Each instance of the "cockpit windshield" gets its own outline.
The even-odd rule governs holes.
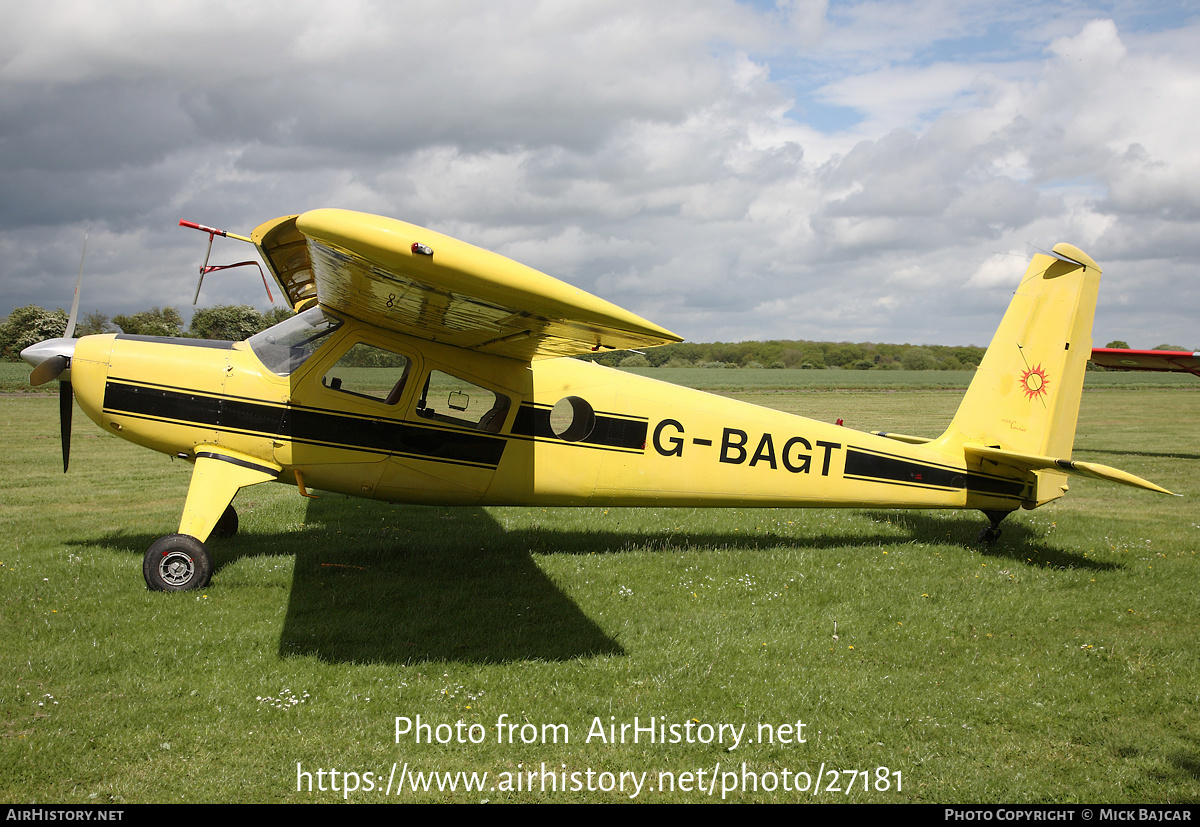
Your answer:
[[[326,313],[318,306],[305,311],[251,337],[248,342],[256,355],[268,369],[279,376],[288,376],[302,365],[317,349],[328,335],[334,332],[343,322],[339,319]]]

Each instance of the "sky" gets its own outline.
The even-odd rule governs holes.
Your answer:
[[[638,313],[693,342],[774,339],[987,345],[1032,254],[1066,240],[1088,253],[1104,269],[1093,341],[1200,348],[1200,144],[1200,13],[1191,2],[1021,2],[922,0],[735,2],[731,0],[442,0],[436,3],[296,0],[241,2],[0,1],[0,316],[25,303],[68,308],[87,232],[81,310],[117,314],[174,305],[188,318],[208,236],[177,226],[183,218],[247,235],[262,221],[323,206],[397,217],[499,252]],[[243,268],[207,276],[199,303],[270,306],[256,271]],[[216,239],[212,264],[244,260],[254,251],[237,241]]]

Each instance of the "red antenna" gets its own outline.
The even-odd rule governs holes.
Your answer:
[[[250,243],[254,243],[251,238],[193,222],[180,219],[178,225],[208,233],[209,239],[205,259],[199,270],[199,280],[193,302],[194,307],[197,303],[204,276],[208,273],[245,266],[254,266],[258,268],[269,299],[274,304],[273,296],[261,266],[257,261],[249,260],[227,265],[218,265],[210,266],[208,262],[211,254],[213,240],[216,235]]]

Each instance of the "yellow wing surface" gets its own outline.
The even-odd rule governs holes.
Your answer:
[[[316,298],[322,305],[375,326],[469,350],[527,360],[573,355],[603,349],[637,348],[682,341],[681,337],[611,303],[519,263],[442,234],[404,222],[346,210],[322,209],[270,221],[256,228],[252,236],[293,307]]]

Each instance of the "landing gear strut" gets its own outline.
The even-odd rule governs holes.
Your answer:
[[[214,528],[211,536],[218,537],[232,537],[237,533],[239,524],[238,516],[236,511],[232,505],[228,505],[225,510],[217,522]]]
[[[999,527],[999,523],[1011,512],[983,511],[984,515],[990,520],[990,525],[986,528],[980,531],[976,541],[986,546],[992,546],[1000,537],[1002,533]]]

